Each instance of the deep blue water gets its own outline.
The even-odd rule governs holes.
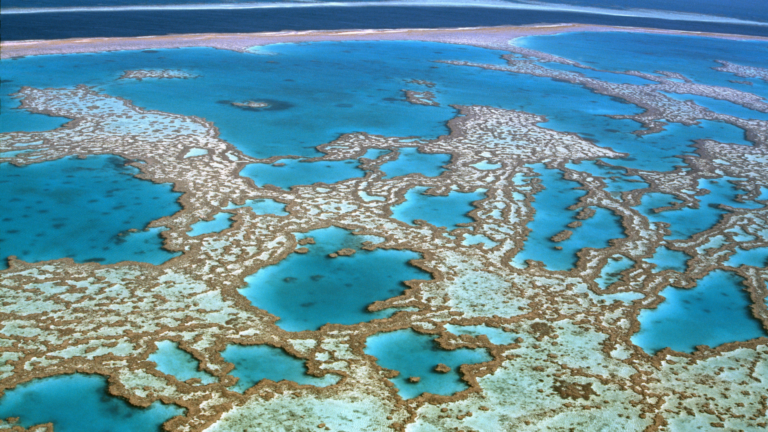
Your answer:
[[[629,11],[636,9],[653,10],[661,15],[665,12],[680,12],[734,18],[755,21],[768,21],[768,8],[765,3],[760,0],[740,0],[736,2],[729,0],[706,0],[686,1],[648,0],[641,2],[634,0],[542,0],[539,4],[548,5],[554,8],[560,8],[572,5],[585,7],[598,8],[605,13]],[[307,1],[285,0],[6,0],[1,7],[5,8],[87,7],[102,6],[126,6],[145,5],[150,6],[187,4],[185,5],[206,4],[264,4],[281,5],[287,7],[295,6],[299,3],[338,3],[338,0],[311,0]],[[530,4],[529,2],[513,0],[506,0],[510,5],[523,3]],[[342,3],[352,4],[360,2],[365,0],[346,0]],[[410,3],[417,5],[426,3],[417,0]],[[367,3],[384,2],[381,0],[374,0]]]
[[[83,37],[117,37],[196,33],[230,33],[299,30],[418,28],[468,27],[536,24],[579,23],[625,26],[641,26],[667,29],[753,35],[767,35],[768,28],[763,26],[711,23],[550,11],[532,11],[461,7],[336,7],[233,10],[172,10],[60,13],[3,15],[0,36],[4,40],[51,39]]]
[[[366,309],[371,303],[400,295],[407,287],[401,282],[417,279],[431,279],[429,274],[409,264],[409,260],[420,259],[420,254],[405,250],[381,250],[368,251],[361,249],[362,242],[374,240],[364,236],[356,236],[341,228],[331,227],[297,235],[298,239],[309,237],[315,239],[315,244],[307,244],[308,254],[293,253],[276,264],[263,268],[245,279],[247,286],[239,291],[255,306],[279,317],[278,326],[288,331],[316,330],[327,323],[342,324],[354,324],[392,315],[395,309],[369,313]],[[344,248],[350,248],[356,251],[355,255],[332,258],[328,255]]]
[[[117,156],[103,155],[80,159],[73,157],[18,167],[6,163],[0,164],[0,185],[4,197],[0,202],[0,269],[7,268],[7,256],[14,255],[25,261],[34,262],[68,257],[78,262],[95,262],[109,264],[127,260],[160,264],[179,254],[162,249],[162,240],[157,229],[143,231],[148,223],[163,216],[170,216],[182,208],[176,201],[181,194],[173,192],[170,184],[157,184],[134,177],[138,169],[124,165],[127,161]],[[128,232],[133,228],[140,232]]]
[[[100,375],[72,374],[38,379],[5,391],[5,395],[0,400],[0,418],[20,417],[20,425],[27,427],[48,422],[53,423],[56,432],[77,432],[85,430],[93,432],[158,432],[163,423],[173,417],[184,413],[184,409],[173,405],[165,405],[159,402],[155,402],[147,408],[136,407],[117,397],[110,396],[107,390],[107,380]]]

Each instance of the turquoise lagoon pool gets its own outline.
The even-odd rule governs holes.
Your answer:
[[[0,165],[0,185],[6,198],[0,201],[0,217],[3,228],[0,232],[0,269],[7,268],[7,256],[14,255],[25,261],[32,262],[71,257],[75,262],[93,262],[109,264],[127,260],[159,264],[181,254],[162,249],[162,239],[157,228],[143,231],[148,223],[163,216],[170,216],[182,208],[176,201],[181,194],[172,191],[172,184],[157,184],[134,177],[140,170],[125,164],[126,160],[117,156],[103,155],[80,159],[73,157],[19,167],[6,163]]]
[[[527,226],[531,231],[524,243],[523,249],[513,258],[512,263],[519,268],[527,268],[526,260],[541,261],[549,270],[569,270],[574,267],[577,261],[577,252],[586,247],[601,248],[608,246],[608,240],[625,237],[619,216],[603,208],[593,208],[595,214],[587,219],[579,221],[576,217],[580,210],[569,210],[569,206],[576,205],[578,201],[586,192],[577,188],[582,184],[564,178],[560,170],[546,168],[542,163],[529,166],[539,175],[541,183],[545,189],[535,194],[533,205],[536,212],[533,219]],[[570,237],[557,243],[551,239],[565,230],[572,231]],[[577,227],[567,226],[577,221],[581,224]]]
[[[697,282],[695,288],[687,289],[668,287],[659,293],[666,299],[654,309],[643,309],[638,318],[640,325],[640,331],[631,337],[632,342],[651,355],[669,346],[674,351],[692,353],[697,345],[707,345],[712,348],[728,342],[741,341],[767,336],[760,323],[751,315],[749,297],[742,284],[742,278],[733,273],[720,270],[715,270]]]
[[[412,225],[415,220],[423,220],[437,227],[445,227],[449,231],[459,228],[459,224],[469,224],[475,222],[468,214],[476,208],[471,203],[484,199],[486,190],[481,189],[474,192],[464,193],[452,190],[447,196],[437,196],[423,194],[430,188],[426,187],[416,187],[405,193],[405,202],[392,207],[392,217]]]
[[[371,303],[400,295],[407,287],[402,283],[409,280],[430,279],[430,275],[408,263],[421,257],[418,253],[405,250],[378,250],[370,251],[360,249],[365,241],[377,242],[379,238],[355,235],[341,228],[331,227],[296,235],[298,239],[313,237],[315,244],[306,244],[307,254],[293,253],[276,264],[263,268],[245,279],[247,286],[239,291],[255,306],[279,317],[278,326],[288,331],[315,330],[328,323],[337,324],[353,324],[391,316],[396,310],[391,309],[370,313],[366,309]],[[354,255],[332,258],[328,256],[346,247],[355,250]]]
[[[297,384],[323,387],[334,384],[341,378],[337,375],[330,374],[320,377],[309,375],[303,361],[290,355],[280,348],[267,345],[229,345],[221,354],[225,361],[234,364],[234,369],[229,373],[238,378],[238,382],[231,389],[242,393],[264,379],[268,379],[275,382],[286,380],[296,382]]]
[[[215,377],[204,371],[199,369],[199,361],[191,354],[179,348],[178,343],[167,340],[156,342],[157,350],[148,356],[148,360],[156,363],[156,370],[172,376],[181,381],[186,381],[192,379],[198,379],[200,384],[209,384],[216,381]]]
[[[19,425],[26,427],[51,422],[57,432],[76,432],[86,430],[96,432],[158,432],[163,423],[175,416],[184,414],[185,410],[174,405],[165,405],[156,401],[146,408],[140,408],[108,393],[106,378],[98,375],[79,374],[63,375],[35,380],[4,391],[5,395],[0,398],[0,418],[19,417]]]
[[[472,364],[490,361],[492,357],[483,349],[473,349],[461,348],[453,350],[442,350],[434,340],[435,336],[420,334],[408,329],[384,333],[380,333],[369,337],[366,341],[365,353],[375,357],[379,366],[399,372],[397,376],[389,379],[397,386],[399,395],[404,399],[410,399],[425,393],[447,396],[466,389],[468,385],[460,378],[459,367],[464,364]],[[449,372],[441,373],[434,369],[440,363],[450,368]],[[409,378],[419,378],[418,382],[414,382]]]

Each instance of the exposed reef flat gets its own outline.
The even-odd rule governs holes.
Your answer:
[[[149,224],[163,229],[164,248],[182,255],[160,265],[132,262],[103,265],[61,259],[32,263],[12,257],[0,276],[0,388],[7,392],[41,378],[77,373],[107,376],[109,392],[141,407],[160,402],[187,410],[164,423],[167,430],[193,431],[274,430],[682,430],[718,428],[755,431],[765,429],[768,376],[768,268],[730,259],[740,251],[768,248],[768,121],[743,118],[668,97],[664,93],[695,94],[768,113],[766,101],[748,91],[687,81],[683,70],[657,74],[629,70],[623,74],[648,80],[647,85],[608,82],[577,72],[547,68],[547,63],[570,64],[589,72],[589,67],[569,59],[508,44],[516,36],[616,29],[579,26],[554,27],[417,31],[285,33],[277,35],[193,36],[109,40],[2,43],[4,58],[76,50],[134,49],[206,46],[242,51],[259,44],[324,40],[422,39],[502,49],[509,54],[491,63],[455,60],[434,64],[479,73],[517,75],[562,83],[634,106],[633,114],[613,114],[615,122],[632,122],[639,136],[654,136],[673,126],[717,122],[743,129],[747,145],[708,139],[697,140],[672,171],[621,167],[628,154],[576,132],[557,130],[554,119],[524,110],[472,104],[457,105],[446,134],[432,139],[348,131],[317,147],[318,157],[284,154],[258,160],[221,138],[216,123],[196,116],[153,110],[92,87],[52,88],[21,87],[16,95],[25,111],[70,119],[63,127],[43,132],[11,132],[0,135],[0,162],[23,167],[67,157],[112,154],[129,160],[141,179],[173,184],[183,209]],[[328,266],[350,265],[369,254],[391,250],[412,251],[411,265],[432,277],[406,280],[392,297],[366,305],[371,319],[350,324],[326,324],[291,332],[279,326],[280,317],[257,307],[241,293],[249,277],[284,262],[328,259]],[[663,303],[665,290],[682,290],[695,296],[697,285],[714,273],[731,275],[727,292],[739,294],[741,318],[753,324],[751,339],[726,338],[719,346],[646,352],[631,339],[642,329],[639,317]],[[572,184],[576,199],[557,203],[575,215],[550,235],[552,248],[566,246],[604,211],[618,218],[623,235],[602,246],[579,249],[569,270],[554,271],[532,258],[519,267],[512,264],[530,237],[533,220],[547,217],[545,195],[555,180]],[[409,223],[393,218],[393,208],[403,204],[414,189],[435,197],[483,192],[462,223],[450,229],[421,219]],[[240,175],[245,166],[280,169],[293,165],[359,163],[359,175],[282,188]],[[246,359],[225,355],[246,347],[285,353],[305,363],[305,380],[245,380]],[[672,225],[653,221],[649,214],[713,209],[723,213],[711,227],[686,237],[670,236]],[[386,167],[406,154],[451,155],[430,177],[417,171],[388,177]],[[205,383],[157,364],[158,346],[183,350]],[[196,222],[214,220],[224,210],[232,225],[194,237],[188,233]],[[720,63],[731,75],[762,78],[768,69]],[[326,246],[316,231],[332,227],[354,240]],[[388,339],[403,340],[392,358],[375,358],[371,353]],[[407,81],[440,96],[440,83],[405,76]],[[673,267],[653,262],[674,253],[687,257]],[[430,363],[406,368],[409,348]],[[640,186],[620,190],[609,188],[625,177]],[[431,387],[456,375],[461,381],[445,388]],[[298,282],[289,272],[280,274],[282,285]],[[474,358],[452,361],[466,352],[484,353]],[[414,100],[420,110],[443,108]],[[314,283],[331,276],[308,273]]]
[[[166,69],[162,70],[127,70],[119,79],[134,79],[140,81],[147,78],[162,79],[184,79],[195,78],[196,75],[180,70],[175,70]]]
[[[741,40],[768,40],[764,37],[697,32],[691,32],[645,28],[605,26],[577,24],[561,24],[556,25],[494,27],[447,29],[359,30],[329,31],[293,31],[247,34],[200,34],[159,36],[135,38],[95,38],[29,41],[6,41],[1,44],[0,58],[9,58],[34,55],[95,52],[123,50],[177,48],[186,47],[209,47],[239,51],[245,51],[253,47],[281,43],[317,42],[326,41],[352,41],[413,40],[461,44],[496,49],[505,49],[509,47],[508,40],[518,37],[586,31],[593,32],[620,31],[656,34],[683,34]]]

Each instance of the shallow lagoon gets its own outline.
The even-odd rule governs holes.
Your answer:
[[[38,379],[5,391],[5,395],[0,400],[0,418],[20,417],[20,425],[27,427],[48,422],[52,422],[57,432],[82,431],[87,424],[87,431],[100,432],[131,432],[138,431],[157,432],[164,422],[175,416],[184,414],[184,409],[173,405],[165,405],[156,401],[146,409],[131,405],[118,397],[110,396],[107,390],[107,380],[100,375],[71,374]]]
[[[760,91],[768,87],[761,86],[760,80],[748,80],[753,82],[752,86],[734,83],[729,80],[745,80],[732,74],[713,70],[720,65],[716,60],[723,60],[746,66],[768,67],[768,57],[761,55],[768,47],[768,41],[729,40],[699,37],[640,33],[606,32],[596,33],[580,32],[548,36],[538,36],[516,39],[515,44],[565,57],[602,70],[617,71],[634,70],[649,73],[660,71],[680,72],[695,82],[736,88],[747,92]]]
[[[311,385],[322,387],[334,384],[341,378],[337,375],[327,374],[321,378],[306,374],[307,369],[303,361],[290,355],[280,348],[267,345],[229,345],[221,354],[225,361],[232,363],[236,367],[229,373],[239,379],[232,389],[242,393],[264,379],[268,379],[276,382],[284,380],[292,381],[304,385]]]
[[[251,54],[204,48],[118,52],[31,57],[4,63],[4,78],[12,80],[2,88],[4,92],[15,92],[23,85],[41,88],[73,86],[79,84],[94,85],[101,91],[131,100],[139,107],[202,117],[214,122],[224,138],[249,155],[262,158],[278,155],[321,156],[313,147],[334,140],[341,134],[360,131],[391,136],[416,136],[430,139],[449,133],[445,123],[457,114],[451,104],[471,105],[475,104],[522,110],[546,115],[563,130],[588,131],[606,123],[601,114],[628,114],[639,109],[593,93],[581,87],[548,79],[438,63],[433,60],[464,60],[482,63],[505,64],[501,57],[505,52],[458,45],[418,42],[325,42],[306,44],[280,44],[257,48]],[[437,84],[433,90],[441,103],[439,107],[415,105],[405,100],[401,89],[424,90],[423,86],[407,82],[413,79],[427,80]],[[126,69],[180,69],[198,76],[191,79],[118,79]],[[270,108],[256,110],[231,105],[248,100],[273,102]],[[3,115],[11,108],[3,103]],[[47,116],[31,115],[43,121]]]
[[[651,193],[644,195],[638,208],[651,222],[664,222],[670,224],[670,239],[684,239],[713,227],[727,211],[718,207],[722,204],[736,208],[760,208],[760,204],[748,201],[743,203],[735,201],[736,197],[744,192],[728,182],[734,178],[723,177],[719,179],[700,179],[698,185],[698,190],[705,189],[711,191],[705,195],[698,196],[699,208],[684,207],[680,209],[653,212],[654,209],[667,206],[678,201],[670,195],[659,193]]]
[[[160,264],[179,254],[162,249],[162,239],[159,235],[160,229],[143,230],[150,221],[176,213],[181,208],[177,201],[180,194],[173,192],[171,184],[157,184],[134,177],[138,169],[125,165],[125,160],[117,156],[103,155],[80,159],[73,157],[20,167],[0,163],[0,185],[9,199],[0,200],[0,212],[4,229],[0,233],[1,256],[0,269],[6,268],[8,255],[15,255],[25,261],[33,262],[67,257],[79,262],[95,262],[109,264],[127,260]],[[140,232],[128,232],[133,228]]]
[[[210,220],[201,220],[191,225],[190,229],[187,233],[190,237],[194,237],[212,233],[218,233],[230,227],[232,223],[231,217],[234,216],[230,213],[222,212],[217,214]]]
[[[161,372],[170,375],[181,381],[185,381],[191,379],[199,379],[201,384],[209,384],[215,382],[216,378],[206,372],[199,369],[199,361],[189,353],[181,349],[176,342],[165,340],[164,341],[156,342],[157,350],[148,356],[148,360],[156,363],[156,369]]]
[[[400,295],[407,287],[401,282],[417,279],[430,279],[429,274],[409,264],[409,260],[420,259],[420,253],[404,250],[379,250],[369,251],[361,249],[363,242],[381,240],[375,237],[353,235],[343,228],[331,227],[296,235],[298,239],[312,237],[316,243],[304,245],[308,250],[307,254],[293,253],[276,264],[263,268],[245,279],[247,286],[239,291],[255,306],[279,317],[278,326],[288,331],[316,330],[327,323],[342,324],[353,324],[391,316],[396,311],[392,309],[369,313],[366,309],[371,303]],[[332,258],[328,255],[348,247],[356,251],[354,255]]]
[[[350,178],[363,177],[366,173],[359,169],[357,161],[352,160],[342,161],[329,161],[305,162],[295,159],[284,159],[272,164],[249,164],[241,171],[241,175],[252,179],[257,186],[262,187],[268,184],[276,186],[287,190],[296,185],[309,185],[317,183],[333,184]]]
[[[469,387],[460,377],[458,372],[460,365],[485,362],[491,360],[490,356],[484,349],[472,349],[462,348],[450,351],[441,349],[434,340],[435,336],[420,334],[408,329],[384,333],[379,333],[370,337],[366,341],[365,353],[377,358],[377,363],[382,367],[398,371],[400,375],[390,379],[397,387],[399,395],[405,399],[410,399],[418,396],[425,392],[440,395],[449,395],[464,390]],[[433,370],[440,363],[449,367],[450,371],[446,373],[440,373]],[[418,377],[419,381],[415,383],[408,381],[412,377]]]
[[[451,154],[440,154],[422,153],[415,147],[398,148],[399,154],[397,159],[393,161],[389,161],[381,165],[380,170],[386,173],[385,178],[392,178],[417,173],[427,177],[436,177],[446,170],[441,167],[450,163],[451,158]]]
[[[406,192],[404,202],[392,208],[392,217],[412,225],[415,220],[423,220],[437,227],[446,227],[448,231],[458,228],[460,223],[472,223],[475,221],[467,214],[476,209],[471,203],[484,199],[486,191],[482,189],[472,192],[464,193],[452,190],[447,196],[437,196],[423,194],[429,187],[415,187]]]
[[[691,289],[683,289],[672,287],[665,288],[660,294],[666,298],[656,309],[643,309],[638,318],[640,322],[640,331],[631,337],[632,342],[651,355],[666,347],[682,352],[693,352],[698,344],[713,347],[729,342],[740,341],[767,336],[759,322],[753,317],[749,308],[751,303],[742,283],[742,278],[730,272],[715,270],[697,282],[697,286]]]
[[[653,270],[653,272],[658,272],[668,270],[672,270],[680,272],[685,272],[686,268],[686,263],[691,257],[684,252],[670,249],[661,245],[652,257],[645,261],[656,265]]]
[[[538,174],[545,189],[537,193],[534,197],[533,207],[536,211],[533,221],[528,223],[529,233],[522,250],[513,258],[513,265],[519,268],[527,267],[525,260],[541,261],[549,270],[569,270],[574,267],[577,261],[576,253],[585,247],[600,248],[608,246],[608,240],[624,237],[623,229],[618,216],[605,208],[595,208],[595,215],[582,221],[580,227],[568,227],[568,223],[577,222],[576,216],[580,210],[571,210],[567,208],[575,204],[586,192],[575,188],[581,187],[580,183],[565,179],[561,171],[547,168],[542,164],[529,165]],[[558,242],[550,240],[556,235],[565,230],[573,232],[568,239]]]

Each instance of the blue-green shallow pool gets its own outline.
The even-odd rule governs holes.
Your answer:
[[[148,360],[156,363],[157,370],[166,374],[172,375],[180,381],[184,381],[195,378],[199,379],[201,384],[209,384],[215,382],[216,378],[208,373],[199,369],[199,361],[189,353],[179,348],[176,342],[166,340],[164,341],[156,342],[157,350],[148,357]]]
[[[289,214],[285,210],[286,205],[270,199],[256,199],[247,201],[242,205],[235,205],[234,203],[230,203],[225,209],[235,209],[245,207],[249,207],[256,214],[260,215],[271,214],[277,216],[285,216]]]
[[[117,397],[110,396],[107,390],[107,380],[100,375],[72,374],[39,379],[26,383],[5,391],[5,395],[0,400],[0,418],[20,417],[19,424],[25,427],[51,422],[57,432],[77,432],[85,430],[93,432],[136,432],[140,431],[155,432],[160,431],[163,423],[175,416],[184,414],[185,410],[179,407],[155,402],[147,408],[136,407]]]
[[[217,233],[229,228],[232,223],[231,217],[234,216],[230,213],[223,212],[216,214],[210,221],[201,220],[191,225],[190,229],[186,234],[192,237],[208,234],[216,232]]]
[[[672,270],[680,272],[686,272],[686,262],[692,257],[684,252],[670,249],[661,245],[656,251],[652,257],[646,260],[648,262],[656,265],[653,270],[654,273],[666,270]]]
[[[351,178],[363,177],[366,172],[359,169],[357,161],[353,160],[341,161],[329,161],[305,162],[295,159],[285,159],[277,162],[277,166],[273,164],[250,164],[244,167],[240,174],[245,177],[251,178],[257,186],[262,187],[268,184],[276,186],[287,190],[296,185],[309,185],[317,183],[333,184]]]
[[[445,123],[457,114],[451,104],[491,106],[523,110],[546,115],[567,130],[585,131],[616,121],[597,116],[604,114],[629,114],[639,112],[638,108],[593,93],[581,87],[548,79],[438,63],[433,60],[464,60],[481,63],[503,64],[501,57],[505,52],[458,45],[418,42],[383,42],[341,42],[272,45],[254,50],[259,54],[200,48],[29,57],[3,63],[5,79],[11,80],[2,88],[5,93],[15,92],[23,85],[41,88],[73,86],[79,84],[94,85],[101,91],[131,100],[140,107],[187,115],[195,115],[214,122],[221,132],[221,137],[252,156],[267,157],[278,155],[318,156],[314,147],[337,138],[340,134],[359,131],[390,136],[416,136],[432,139],[449,132]],[[118,79],[124,71],[137,69],[180,69],[199,76],[193,79],[145,79],[141,81]],[[417,105],[406,102],[402,89],[421,90],[426,88],[406,81],[412,79],[433,81],[439,107]],[[236,107],[231,102],[268,101],[271,107],[260,109]],[[3,115],[18,103],[10,101],[2,105]],[[46,116],[33,115],[42,121]]]
[[[515,40],[515,44],[565,57],[595,68],[612,71],[635,70],[648,73],[659,71],[668,71],[679,72],[698,83],[730,87],[768,97],[768,84],[758,79],[743,79],[732,74],[713,70],[721,64],[715,60],[722,60],[746,66],[768,67],[768,42],[762,41],[732,40],[708,38],[695,36],[685,36],[639,33],[609,32],[581,32],[556,35],[527,37]],[[730,82],[730,80],[754,82],[752,86]]]
[[[274,265],[263,268],[256,273],[245,278],[247,286],[239,291],[255,306],[279,317],[278,326],[288,331],[316,330],[327,323],[340,324],[353,324],[391,316],[396,311],[388,310],[371,313],[366,310],[367,306],[376,301],[383,300],[399,295],[407,288],[402,282],[415,279],[430,279],[429,274],[409,264],[410,260],[419,259],[421,254],[404,250],[381,250],[367,251],[360,248],[364,241],[371,241],[370,237],[352,235],[349,231],[334,226],[296,235],[299,239],[309,237],[314,238],[316,244],[307,244],[308,254],[294,253]],[[331,258],[327,255],[348,247],[356,251],[355,255]]]
[[[34,262],[68,257],[78,262],[95,262],[109,264],[127,260],[160,264],[179,254],[162,249],[162,240],[157,229],[142,231],[150,221],[171,215],[182,209],[176,201],[181,194],[173,192],[171,184],[157,184],[134,177],[138,169],[125,165],[126,160],[117,156],[103,155],[80,159],[73,157],[20,167],[5,163],[0,165],[0,185],[4,197],[0,202],[0,218],[3,228],[0,232],[0,269],[7,268],[7,256],[14,255],[25,261]],[[140,232],[127,232],[135,228]]]
[[[327,374],[322,377],[308,375],[304,361],[290,355],[281,349],[267,345],[229,345],[221,354],[225,361],[232,363],[236,367],[229,373],[239,379],[232,389],[242,393],[264,379],[268,379],[276,382],[284,380],[292,381],[304,385],[311,385],[322,387],[334,384],[341,378],[337,375]]]
[[[450,163],[451,158],[451,154],[440,154],[420,153],[416,147],[405,147],[399,149],[399,155],[396,160],[387,162],[381,165],[380,170],[386,173],[385,178],[390,178],[397,177],[414,173],[418,173],[428,177],[436,177],[446,170],[441,167]]]
[[[464,193],[452,190],[447,196],[436,196],[423,194],[429,187],[415,187],[406,192],[405,197],[406,201],[392,208],[392,217],[410,224],[419,219],[439,227],[446,227],[448,231],[459,228],[458,223],[472,223],[475,221],[467,214],[476,208],[471,203],[484,199],[486,190],[482,189],[472,192]]]
[[[492,357],[483,349],[472,349],[462,348],[454,350],[442,350],[434,340],[437,337],[417,333],[409,329],[405,329],[392,332],[375,334],[366,340],[365,353],[377,358],[377,363],[382,367],[398,371],[400,375],[390,379],[397,387],[399,395],[404,399],[410,399],[418,396],[425,392],[438,395],[450,395],[466,389],[468,385],[459,377],[459,367],[463,364],[472,364],[490,361]],[[441,363],[452,369],[447,373],[440,373],[435,371],[435,367]],[[420,379],[418,383],[409,382],[410,377],[416,377]]]
[[[700,206],[696,209],[689,207],[684,207],[680,209],[656,212],[652,210],[670,205],[679,201],[670,195],[659,193],[651,193],[644,195],[638,208],[651,222],[665,222],[671,225],[669,239],[684,239],[713,227],[727,211],[718,207],[722,204],[735,208],[747,208],[752,209],[762,207],[762,205],[754,202],[747,201],[743,203],[733,200],[743,192],[728,181],[736,179],[724,177],[719,179],[701,179],[698,183],[698,189],[708,189],[710,193],[698,197]]]
[[[513,265],[522,268],[527,267],[525,260],[541,261],[549,270],[569,270],[574,267],[577,261],[577,252],[586,247],[597,248],[607,247],[609,239],[624,238],[623,228],[619,217],[607,209],[594,207],[595,215],[582,221],[582,225],[575,228],[567,227],[569,223],[577,221],[576,216],[580,210],[567,210],[573,205],[586,193],[582,190],[576,189],[581,184],[564,178],[561,171],[547,168],[542,164],[529,165],[538,174],[545,189],[537,193],[534,197],[533,207],[536,212],[533,219],[527,226],[531,230],[522,249],[513,259]],[[573,234],[566,240],[554,243],[551,238],[564,230],[570,230]],[[558,245],[561,249],[555,249]]]
[[[747,249],[737,248],[735,252],[724,264],[725,266],[738,267],[742,265],[753,266],[759,268],[764,268],[768,266],[768,248],[764,247],[760,248]]]
[[[639,315],[640,331],[631,337],[632,342],[648,353],[653,354],[666,347],[681,352],[693,352],[698,344],[713,347],[730,342],[743,341],[767,335],[761,325],[753,316],[749,308],[751,303],[749,297],[742,284],[742,278],[733,273],[721,270],[715,270],[697,282],[697,286],[691,289],[683,289],[672,287],[665,288],[660,294],[666,298],[656,309],[643,309]]]

